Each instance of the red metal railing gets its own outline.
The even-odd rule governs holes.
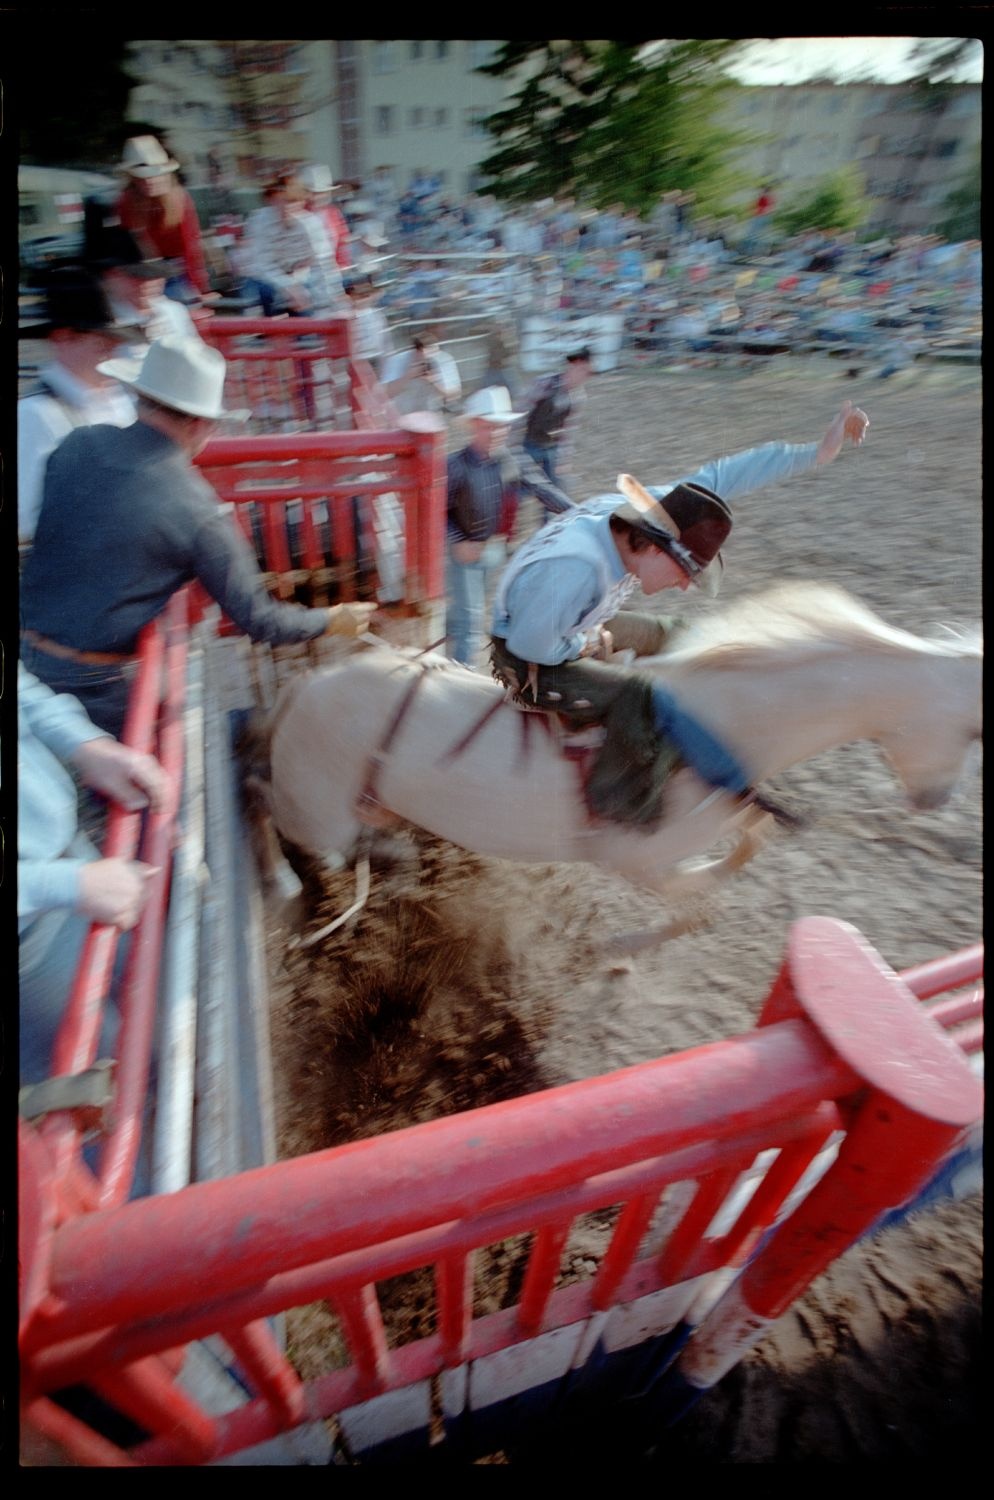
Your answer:
[[[230,410],[247,409],[250,413],[250,430],[256,433],[352,427],[354,406],[351,319],[211,317],[201,328],[202,336],[226,358],[225,406]]]
[[[80,1160],[81,1130],[71,1113],[63,1111],[46,1116],[40,1132],[51,1154],[54,1181],[73,1193],[81,1206],[108,1208],[127,1198],[138,1150],[149,1072],[163,922],[167,900],[176,810],[183,761],[182,728],[187,632],[187,592],[174,595],[162,617],[146,626],[139,639],[137,676],[132,688],[123,735],[124,743],[156,754],[168,778],[170,794],[163,810],[145,815],[111,805],[102,856],[141,859],[156,868],[140,922],[134,930],[120,996],[121,1028],[117,1046],[114,1122],[104,1142],[97,1180]],[[74,983],[53,1049],[51,1076],[79,1073],[91,1066],[95,1059],[120,936],[116,928],[94,923],[85,941]]]
[[[46,1394],[76,1380],[101,1388],[155,1436],[119,1460],[173,1464],[234,1452],[305,1420],[312,1420],[669,1285],[749,1262],[742,1283],[759,1318],[775,1315],[886,1209],[913,1196],[981,1115],[981,1086],[933,1016],[849,927],[816,917],[795,924],[785,963],[755,1032],[633,1068],[101,1212],[75,1215],[46,1233],[43,1274],[23,1263],[39,1288],[23,1314],[21,1343],[27,1420]],[[165,1390],[161,1353],[216,1332],[235,1348],[257,1395],[238,1411],[212,1417]],[[322,1297],[332,1303],[350,1348],[351,1365],[303,1385],[260,1327],[259,1319]],[[391,1351],[387,1343],[375,1282],[428,1264],[435,1267],[437,1323],[434,1335]],[[529,1230],[535,1236],[518,1305],[480,1319],[471,1316],[471,1267],[476,1249]],[[595,1277],[556,1289],[562,1246],[577,1215],[619,1203],[623,1208]],[[676,1182],[696,1183],[695,1195],[660,1250],[637,1256],[662,1188]],[[771,1146],[780,1152],[755,1192],[723,1233],[709,1238],[709,1226],[740,1174]],[[923,992],[976,982],[982,973],[982,951],[975,949],[910,973]],[[846,1131],[838,1157],[771,1238],[767,1235],[793,1188],[839,1129]],[[29,1210],[45,1179],[36,1136],[24,1125],[22,1188]],[[61,1437],[79,1462],[95,1461],[78,1433]]]
[[[403,602],[411,608],[444,598],[445,480],[444,435],[398,428],[394,430],[305,434],[282,437],[217,438],[211,441],[196,460],[222,500],[233,504],[241,530],[262,555],[262,563],[270,573],[291,583],[301,574],[318,575],[325,589],[346,600],[355,598],[359,562],[354,509],[372,510],[379,495],[396,494],[403,504],[406,559]]]

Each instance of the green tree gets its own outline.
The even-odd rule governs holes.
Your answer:
[[[783,235],[790,236],[810,229],[837,230],[857,229],[866,217],[870,206],[863,193],[862,179],[854,169],[842,169],[823,178],[807,196],[786,203],[774,213],[774,221]]]
[[[913,49],[910,60],[917,66],[912,82],[916,84],[925,84],[951,81],[961,74],[964,68],[982,59],[982,44],[977,38],[921,38]]]
[[[699,207],[709,212],[720,212],[734,180],[725,163],[739,136],[713,124],[713,113],[725,90],[737,87],[718,70],[740,44],[725,39],[666,41],[505,41],[493,62],[477,70],[495,77],[521,72],[521,79],[509,103],[484,121],[497,147],[480,165],[490,191],[505,199],[529,201],[563,192],[579,195],[601,206],[620,201],[629,209],[648,210],[667,190],[693,190]]]
[[[942,210],[945,216],[939,223],[937,232],[951,241],[981,238],[981,150],[978,143],[969,169],[945,200]]]

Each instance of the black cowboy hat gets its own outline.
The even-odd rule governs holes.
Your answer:
[[[720,551],[733,527],[730,508],[718,495],[702,486],[690,483],[680,483],[665,492],[657,499],[630,475],[624,474],[618,477],[618,484],[627,501],[613,513],[641,532],[675,559],[697,586],[712,596],[717,593],[723,564]]]
[[[169,261],[145,258],[135,237],[121,225],[95,222],[85,225],[84,256],[87,264],[98,273],[112,269],[122,269],[142,279],[166,279],[170,272]]]
[[[47,270],[42,281],[44,297],[42,322],[32,327],[33,336],[44,337],[59,329],[81,332],[100,332],[128,344],[144,340],[144,332],[135,324],[117,320],[98,278],[88,269],[75,263],[62,263]]]

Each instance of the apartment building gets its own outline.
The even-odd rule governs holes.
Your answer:
[[[471,191],[480,183],[479,164],[492,148],[482,120],[507,101],[515,85],[513,79],[489,77],[473,71],[494,56],[497,40],[413,40],[235,41],[138,41],[130,43],[129,69],[141,80],[129,99],[129,118],[159,124],[194,184],[205,181],[209,156],[220,157],[236,177],[251,183],[305,160],[327,163],[337,176],[362,181],[389,175],[397,191],[422,170],[435,177],[454,195]],[[808,194],[822,178],[842,167],[857,167],[872,203],[870,227],[898,232],[925,231],[937,221],[947,194],[967,168],[981,138],[981,86],[963,83],[923,92],[906,85],[813,83],[739,87],[728,91],[721,122],[749,136],[736,158],[746,201],[757,183],[773,183],[781,202]]]
[[[340,141],[336,43],[329,41],[267,40],[133,41],[128,46],[128,69],[141,80],[129,97],[127,118],[160,126],[192,185],[205,182],[210,159],[219,159],[234,177],[248,183],[263,180],[300,162],[319,160],[336,167]]]
[[[373,41],[136,41],[129,44],[129,69],[141,80],[129,99],[128,118],[160,125],[193,183],[204,181],[211,154],[246,181],[258,180],[299,162],[325,161],[338,176],[361,180],[390,171],[399,190],[419,171],[428,172],[456,194],[473,190],[478,180],[478,164],[491,148],[481,121],[507,98],[508,82],[475,73],[474,68],[493,57],[498,41],[440,39]]]
[[[871,203],[869,227],[901,233],[929,231],[941,216],[943,201],[969,166],[982,134],[981,86],[966,83],[923,92],[908,85],[805,83],[796,85],[742,87],[731,92],[722,112],[722,123],[753,138],[737,155],[737,167],[749,181],[773,184],[780,203],[808,195],[826,175],[848,166],[857,168]]]
[[[358,43],[360,143],[357,176],[366,177],[378,169],[392,168],[395,186],[401,189],[417,171],[426,171],[441,180],[444,187],[457,195],[473,191],[479,182],[479,163],[493,148],[481,121],[505,103],[511,90],[507,80],[478,74],[474,69],[492,58],[499,42],[476,40],[397,40]]]

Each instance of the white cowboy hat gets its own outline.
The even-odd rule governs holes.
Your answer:
[[[118,170],[138,178],[150,178],[177,171],[179,164],[171,158],[157,138],[153,136],[139,136],[127,140],[123,148],[122,159],[118,166]]]
[[[481,389],[470,395],[464,403],[463,414],[468,418],[480,419],[496,425],[508,425],[524,417],[525,413],[512,411],[509,391],[503,386],[494,386]]]
[[[230,411],[223,409],[222,400],[226,363],[223,355],[198,337],[172,334],[154,341],[138,369],[131,360],[108,360],[97,367],[99,371],[168,408],[190,415],[210,419],[246,420],[251,413],[246,410]]]
[[[303,167],[298,171],[297,176],[300,182],[309,193],[316,194],[332,192],[337,185],[329,167],[323,164],[310,164]]]

